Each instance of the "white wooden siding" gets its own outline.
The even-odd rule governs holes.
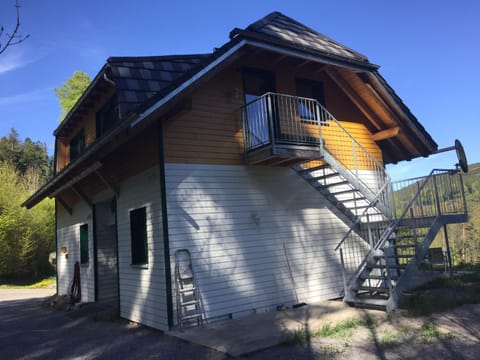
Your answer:
[[[121,185],[119,198],[117,200],[118,239],[119,265],[120,305],[120,315],[124,318],[144,324],[159,329],[168,329],[166,304],[165,271],[163,245],[163,237],[159,169],[155,167],[127,180]],[[148,255],[148,268],[135,267],[131,265],[130,219],[129,215],[130,211],[142,207],[146,207],[147,221]]]
[[[84,202],[80,200],[73,208],[73,212],[71,216],[59,203],[57,207],[57,241],[58,253],[57,263],[58,285],[58,293],[61,295],[66,295],[73,280],[74,268],[75,262],[80,262],[80,226],[84,224],[88,224],[89,256],[88,264],[80,264],[80,271],[81,295],[81,302],[92,302],[95,300],[94,277],[94,270],[93,233],[92,212],[90,207]],[[67,248],[68,255],[67,257],[59,250],[64,246]]]
[[[347,226],[334,215],[325,199],[292,170],[287,168],[210,165],[166,164],[167,197],[172,273],[174,264],[173,255],[176,249],[185,248],[190,250],[203,304],[208,319],[227,315],[240,316],[248,313],[267,311],[282,303],[290,305],[296,302],[283,248],[284,243],[287,247],[288,254],[300,301],[309,302],[338,297],[342,286],[342,277],[338,254],[333,249],[347,231]]]

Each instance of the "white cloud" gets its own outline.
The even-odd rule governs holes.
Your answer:
[[[7,73],[35,62],[41,59],[44,55],[39,54],[31,56],[24,46],[15,46],[8,49],[0,58],[0,75]]]
[[[29,103],[37,101],[41,101],[46,99],[52,95],[52,91],[51,88],[42,88],[44,89],[39,89],[25,93],[2,97],[0,97],[0,106],[10,105],[14,104]]]

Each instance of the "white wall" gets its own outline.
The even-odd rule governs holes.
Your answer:
[[[89,260],[87,264],[80,264],[81,302],[93,302],[95,298],[94,287],[94,270],[93,231],[92,212],[89,206],[83,201],[79,201],[74,205],[72,215],[71,215],[59,204],[57,204],[57,243],[58,253],[57,263],[58,285],[58,294],[63,295],[67,294],[73,279],[75,262],[80,262],[80,226],[84,224],[88,224],[89,253]],[[67,247],[68,256],[63,255],[60,250],[63,246]]]
[[[119,268],[120,302],[120,316],[155,328],[168,329],[165,289],[165,281],[162,220],[159,173],[158,168],[154,167],[123,182],[120,188],[120,195],[117,202]],[[141,207],[146,207],[147,217],[148,257],[148,266],[144,268],[131,265],[130,221],[129,216],[130,211]]]
[[[166,164],[168,213],[172,270],[174,275],[174,250],[187,247],[191,253],[205,311],[208,319],[230,314],[240,316],[250,313],[268,311],[282,303],[291,305],[296,301],[283,248],[285,243],[300,301],[310,302],[339,296],[342,284],[342,278],[338,255],[332,250],[348,230],[347,226],[333,214],[324,198],[291,169],[276,167],[260,167],[172,164]]]

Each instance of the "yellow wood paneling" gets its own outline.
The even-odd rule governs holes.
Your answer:
[[[165,162],[188,163],[231,164],[244,164],[243,145],[243,132],[241,122],[240,108],[243,104],[242,82],[240,72],[233,69],[224,71],[215,78],[198,88],[192,95],[192,110],[164,121],[164,136]]]

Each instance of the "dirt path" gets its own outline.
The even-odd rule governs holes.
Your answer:
[[[480,304],[462,306],[452,311],[425,317],[414,318],[395,315],[371,327],[361,327],[354,329],[348,337],[344,334],[337,337],[316,337],[306,341],[303,345],[285,345],[266,350],[252,355],[249,359],[272,359],[356,359],[452,359],[480,359]]]

